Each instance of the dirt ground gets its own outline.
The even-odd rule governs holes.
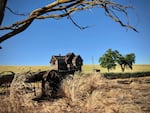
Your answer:
[[[40,94],[40,83],[36,84],[30,84],[19,83],[14,84],[9,88],[4,88],[6,89],[1,88],[0,103],[0,107],[1,113],[150,113],[150,76],[146,77],[131,78],[121,79],[117,79],[109,80],[100,76],[101,75],[94,73],[96,74],[92,74],[82,75],[83,76],[76,75],[72,78],[68,78],[64,80],[63,81],[58,92],[59,98],[51,99],[47,100],[37,101],[32,100],[33,97],[35,97]],[[33,90],[33,86],[35,85],[34,90],[38,93],[35,96],[35,91],[34,92]],[[16,87],[18,88],[14,88],[14,86]]]

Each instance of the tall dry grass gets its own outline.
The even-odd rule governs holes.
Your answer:
[[[83,100],[87,97],[95,90],[98,88],[97,86],[102,83],[99,82],[100,77],[98,73],[97,75],[96,73],[92,75],[90,74],[86,74],[82,76],[77,75],[77,74],[75,75],[71,78],[64,79],[62,83],[61,87],[65,94],[66,94],[67,98],[69,98],[73,101],[75,102],[78,101]]]
[[[50,70],[51,67],[49,66],[1,66],[0,64],[0,72],[7,71],[12,71],[16,73],[20,73],[25,72],[30,70],[31,71],[37,72],[35,71],[40,70],[42,71],[45,70]],[[83,65],[82,68],[83,73],[92,73],[93,71],[93,69],[100,69],[101,71],[101,73],[103,73],[107,72],[107,69],[105,68],[103,68],[99,65]],[[133,64],[133,70],[127,69],[126,68],[125,72],[143,72],[150,71],[150,65],[145,65],[147,64],[143,65],[139,65],[135,64],[134,66]],[[121,69],[119,65],[118,66],[117,64],[116,69],[112,70],[110,70],[110,72],[114,72],[116,73],[121,72]]]
[[[1,113],[149,113],[150,109],[149,104],[150,98],[149,93],[150,95],[150,77],[138,78],[122,79],[108,80],[100,76],[101,75],[97,73],[94,73],[90,74],[83,74],[82,76],[78,74],[76,74],[73,76],[69,76],[65,79],[62,81],[58,95],[62,97],[54,99],[47,100],[41,101],[43,102],[32,101],[30,95],[34,96],[33,92],[29,92],[23,93],[21,88],[15,89],[13,90],[14,94],[9,96],[0,96],[1,99],[0,104]],[[20,86],[18,83],[18,88],[23,86]],[[123,82],[125,81],[130,81],[128,82]]]

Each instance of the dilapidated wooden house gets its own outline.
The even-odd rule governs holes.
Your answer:
[[[72,63],[76,70],[82,71],[81,65],[82,67],[83,63],[83,60],[80,55],[78,55],[74,57],[72,61]]]
[[[59,70],[57,71],[63,70],[67,70],[67,64],[65,62],[65,56],[59,56],[61,55],[57,56],[52,56],[51,61],[50,59],[51,68],[54,70]]]
[[[73,72],[77,71],[81,71],[81,68],[83,64],[83,60],[80,55],[76,55],[73,53],[69,53],[64,56],[59,55],[57,56],[52,56],[51,60],[50,61],[51,67],[53,70],[57,70],[59,72],[64,72],[69,71]]]

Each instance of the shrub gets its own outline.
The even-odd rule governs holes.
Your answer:
[[[126,78],[137,77],[141,77],[150,76],[150,72],[136,72],[134,73],[103,73],[102,76],[108,79],[113,79],[122,78]]]

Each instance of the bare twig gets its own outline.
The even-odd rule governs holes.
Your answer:
[[[12,14],[20,16],[27,16],[27,14],[25,14],[17,13],[10,8],[8,7],[5,8],[8,9]]]
[[[84,26],[81,26],[75,22],[71,16],[69,14],[68,17],[76,27],[82,30],[88,28],[88,26],[82,27]]]

